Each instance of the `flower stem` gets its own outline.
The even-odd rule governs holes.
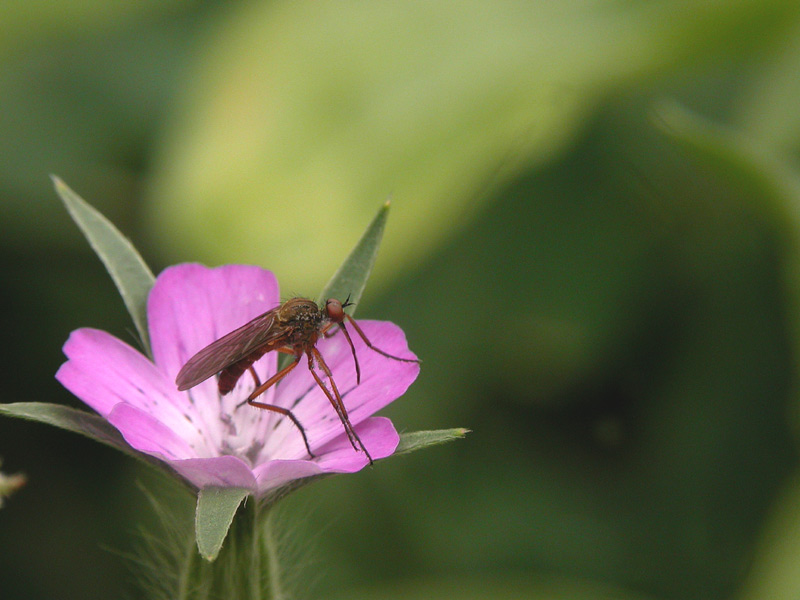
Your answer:
[[[281,588],[280,571],[280,567],[278,555],[278,545],[275,537],[272,520],[274,515],[270,512],[264,520],[264,544],[267,555],[267,564],[271,596],[271,600],[284,600],[284,595]]]
[[[278,545],[271,529],[269,504],[251,497],[241,505],[234,518],[228,535],[216,559],[208,562],[199,554],[192,523],[178,516],[181,511],[159,510],[163,532],[147,537],[154,540],[144,546],[145,554],[140,562],[147,566],[147,576],[142,578],[144,586],[160,592],[152,597],[173,600],[208,600],[212,598],[235,598],[239,600],[282,600],[286,598],[280,584]]]
[[[261,600],[262,596],[262,588],[263,578],[261,574],[262,570],[262,564],[261,539],[262,529],[259,516],[261,512],[260,502],[254,498],[251,503],[252,505],[252,522],[251,526],[252,538],[250,546],[250,562],[253,575],[250,579],[251,597],[254,600]]]
[[[240,507],[233,521],[229,535],[216,561],[209,563],[202,561],[211,586],[220,597],[254,600],[278,600],[284,598],[280,585],[279,563],[277,553],[277,544],[271,532],[269,504],[251,497]]]
[[[180,571],[178,579],[178,586],[176,600],[188,600],[191,587],[192,573],[197,570],[194,567],[198,557],[196,545],[194,539],[190,539],[186,545],[186,549],[182,563],[180,566]]]

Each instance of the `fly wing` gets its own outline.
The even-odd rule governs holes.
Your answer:
[[[283,334],[282,327],[275,327],[275,316],[277,307],[262,314],[239,328],[225,335],[204,348],[191,357],[181,369],[176,378],[176,383],[180,392],[191,388],[245,357],[257,349],[277,340]]]

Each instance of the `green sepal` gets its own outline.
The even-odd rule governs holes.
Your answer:
[[[329,298],[335,298],[343,302],[348,298],[352,305],[347,312],[352,315],[360,299],[375,262],[380,245],[382,240],[390,206],[388,200],[379,210],[356,245],[336,272],[325,286],[318,297],[317,303],[321,305]]]
[[[146,309],[147,297],[154,283],[154,276],[140,255],[127,238],[105,217],[80,197],[56,176],[52,176],[55,188],[65,205],[70,215],[81,230],[95,252],[104,264],[114,282],[137,329],[143,348],[148,356],[152,357],[149,340]]]
[[[214,561],[218,555],[232,523],[235,514],[243,500],[252,492],[246,488],[239,488],[207,487],[198,491],[195,521],[196,539],[198,550],[202,557],[209,561]]]
[[[431,446],[448,442],[464,438],[471,430],[464,428],[452,428],[450,429],[420,431],[400,434],[400,441],[394,455],[405,454]]]
[[[124,439],[117,429],[101,416],[74,408],[56,404],[36,402],[17,402],[19,403],[0,404],[0,414],[34,421],[47,424],[80,434],[139,458],[141,454],[132,448]]]
[[[382,205],[356,245],[333,276],[324,287],[318,296],[317,304],[323,306],[325,301],[330,298],[335,298],[343,302],[348,299],[351,304],[346,310],[347,314],[353,315],[374,265],[383,236],[390,206],[389,200]],[[278,369],[283,368],[292,360],[291,356],[283,354],[279,356]]]
[[[0,414],[46,424],[79,434],[104,444],[120,451],[174,477],[175,473],[168,464],[151,456],[138,451],[129,445],[117,429],[101,416],[93,413],[58,404],[35,402],[20,402],[16,403],[0,404]]]

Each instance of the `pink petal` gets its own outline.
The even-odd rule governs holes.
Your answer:
[[[379,354],[366,346],[355,332],[351,332],[361,371],[361,384],[356,386],[356,374],[351,350],[344,336],[340,333],[319,341],[317,346],[331,370],[338,389],[341,394],[351,422],[354,426],[402,395],[419,374],[419,363],[397,361]],[[312,450],[343,434],[343,427],[333,407],[308,370],[307,363],[304,358],[302,363],[278,385],[273,403],[290,408],[306,431]],[[409,351],[405,337],[401,329],[392,323],[376,321],[358,321],[361,327],[374,346],[401,358],[415,358],[414,354]],[[264,451],[267,456],[298,457],[305,455],[302,439],[293,424],[287,419],[282,419],[269,435]],[[327,386],[328,381],[321,369],[316,370]]]
[[[399,436],[392,423],[387,417],[371,417],[361,422],[355,429],[359,437],[375,461],[393,454],[399,443]],[[319,457],[317,462],[325,472],[355,472],[369,464],[363,452],[356,452],[345,435],[343,435],[329,443],[319,450]]]
[[[257,478],[259,493],[263,494],[281,487],[295,480],[326,473],[347,472],[357,472],[369,463],[363,452],[355,452],[345,434],[341,436],[319,449],[314,459],[274,460],[263,463],[254,469]],[[383,417],[374,417],[366,420],[355,428],[360,438],[367,448],[375,461],[393,454],[399,442],[399,437],[390,420]]]
[[[129,444],[134,448],[143,452],[165,459],[179,459],[197,456],[197,451],[171,429],[151,415],[136,407],[125,403],[121,403],[116,405],[106,419],[117,428]]]
[[[211,268],[198,264],[179,264],[164,270],[158,277],[148,299],[148,321],[155,364],[173,381],[178,371],[192,355],[220,337],[279,304],[278,284],[272,272],[253,266],[233,265]]]
[[[118,402],[129,402],[143,408],[151,406],[158,398],[170,393],[165,380],[150,361],[140,353],[110,334],[99,330],[86,328],[73,331],[62,349],[69,360],[58,370],[56,377],[68,389],[105,417]]]
[[[273,460],[258,466],[254,471],[258,484],[258,490],[260,494],[265,494],[270,491],[275,490],[287,484],[292,481],[323,473],[323,469],[310,460]]]
[[[153,353],[156,365],[173,387],[177,372],[193,354],[219,338],[279,304],[278,287],[273,273],[257,267],[233,265],[216,268],[210,268],[197,264],[181,264],[166,269],[159,275],[148,299],[148,315]],[[257,411],[235,410],[248,394],[243,390],[252,388],[250,377],[244,377],[233,393],[221,398],[218,394],[216,380],[212,377],[183,394],[196,416],[194,420],[202,430],[209,446],[220,449],[226,447],[226,440],[233,429],[239,432],[238,438],[248,435],[264,437],[266,417]],[[254,367],[263,382],[275,370],[276,358],[274,354],[259,361]],[[268,402],[273,392],[263,398]]]
[[[57,372],[56,377],[65,387],[103,416],[107,416],[116,405],[122,402],[128,403],[154,415],[181,436],[188,438],[198,437],[198,427],[193,421],[191,408],[182,394],[173,387],[146,357],[131,347],[106,332],[86,328],[73,331],[63,348],[68,360]]]
[[[351,351],[343,336],[338,335],[320,342],[318,348],[334,373],[336,381],[350,415],[351,422],[355,424],[378,411],[405,393],[408,388],[418,376],[420,369],[419,363],[395,360],[384,356],[366,346],[359,336],[351,332],[361,371],[361,383],[357,385],[354,365]],[[403,330],[393,323],[382,321],[358,321],[359,325],[374,346],[394,356],[416,360],[416,355],[410,351]]]
[[[241,487],[257,491],[256,480],[252,472],[245,462],[235,456],[226,455],[217,457],[168,461],[171,466],[186,479],[198,488],[211,487]]]

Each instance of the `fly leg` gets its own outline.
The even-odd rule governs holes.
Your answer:
[[[345,317],[354,328],[358,334],[368,347],[374,351],[388,358],[399,361],[420,363],[420,359],[403,358],[392,355],[378,348],[372,344],[353,318],[349,315],[345,313]]]
[[[326,395],[334,408],[342,423],[349,440],[354,449],[358,452],[359,448],[365,453],[370,465],[375,464],[371,456],[351,424],[345,407],[330,370],[319,351],[314,347],[307,352],[309,369],[316,382]],[[315,359],[320,366],[330,381],[333,394],[330,392],[316,372],[314,368],[314,363]]]
[[[249,369],[256,383],[256,388],[240,406],[246,403],[254,407],[278,413],[290,419],[302,435],[303,441],[310,457],[316,457],[311,450],[305,430],[293,413],[288,409],[279,406],[257,401],[254,399],[281,380],[299,364],[300,357],[296,356],[295,360],[270,378],[262,384],[259,383],[259,379],[252,366]]]

